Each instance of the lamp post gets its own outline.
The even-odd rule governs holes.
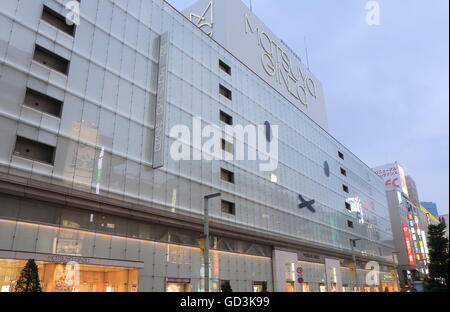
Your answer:
[[[392,257],[394,265],[396,265],[397,264],[398,266],[398,255],[401,253],[398,251],[393,251],[392,253]],[[397,255],[397,256],[393,256],[396,255]]]
[[[355,286],[358,287],[357,270],[357,265],[356,258],[354,250],[354,246],[356,246],[356,242],[362,239],[353,239],[349,238],[350,242],[352,254],[352,259],[354,263],[355,269]]]
[[[394,266],[394,274],[395,272],[394,278],[396,278],[396,280],[397,286],[400,281],[399,280],[399,275],[397,271],[398,267],[398,255],[401,253],[398,251],[394,251],[393,250],[392,255]],[[396,255],[396,257],[393,256]]]
[[[210,280],[209,271],[209,209],[208,205],[209,199],[210,199],[221,196],[221,193],[216,193],[204,196],[204,240],[205,238],[204,247],[204,269],[205,273],[204,276],[204,280],[205,292],[209,292],[209,284]]]

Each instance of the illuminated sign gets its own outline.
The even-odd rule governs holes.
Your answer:
[[[415,265],[415,261],[413,251],[411,240],[408,227],[406,224],[403,224],[402,226],[403,230],[404,238],[406,244],[407,252],[408,257],[409,265],[413,266]]]
[[[403,198],[402,193],[398,191],[397,193],[399,204],[402,204],[403,202]]]
[[[428,248],[427,239],[425,231],[422,231],[423,242],[425,251],[425,253],[428,257],[429,252]]]

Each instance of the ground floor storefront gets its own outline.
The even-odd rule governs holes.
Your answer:
[[[398,279],[394,267],[380,265],[379,271],[373,271],[365,269],[366,262],[357,260],[357,269],[355,273],[353,261],[336,257],[328,257],[324,255],[307,251],[293,251],[279,250],[275,249],[273,258],[274,276],[274,287],[275,291],[284,292],[399,292]]]
[[[41,287],[44,292],[133,292],[137,291],[138,283],[138,269],[129,268],[83,264],[77,265],[73,264],[43,261],[36,261],[41,282]],[[0,259],[0,286],[1,292],[12,292],[15,288],[16,282],[19,278],[21,270],[23,269],[27,261],[26,260],[6,259]]]
[[[39,269],[39,278],[44,292],[203,292],[205,271],[202,232],[164,225],[97,211],[70,207],[9,196],[0,196],[1,206],[0,214],[0,291],[7,292],[14,291],[16,282],[27,260],[34,259]],[[273,244],[254,243],[249,237],[235,238],[212,234],[210,241],[210,292],[245,292],[370,292],[398,291],[397,277],[391,274],[392,269],[381,265],[380,282],[376,285],[367,285],[366,278],[368,272],[364,270],[364,262],[359,261],[356,276],[351,269],[351,260],[337,255],[323,254],[307,249],[286,251]]]

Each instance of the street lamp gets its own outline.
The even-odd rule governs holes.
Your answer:
[[[355,269],[355,286],[358,287],[357,270],[357,265],[356,258],[354,250],[354,246],[356,246],[356,242],[362,240],[360,239],[354,239],[350,238],[349,240],[350,242],[352,254],[352,259],[354,263]]]
[[[400,281],[399,280],[400,275],[398,273],[398,255],[401,253],[398,251],[393,251],[392,254],[393,262],[394,266],[394,270],[393,270],[395,274],[394,277],[396,280],[397,286]],[[395,257],[393,256],[396,255]]]
[[[204,281],[205,288],[205,292],[209,292],[209,284],[210,280],[209,271],[209,209],[208,205],[209,199],[210,199],[221,196],[221,193],[216,193],[204,196],[204,240],[205,238],[204,247],[204,269],[205,273],[204,275],[205,283]]]
[[[393,251],[392,254],[393,261],[394,265],[397,264],[398,266],[398,255],[401,253],[398,251]],[[394,255],[397,255],[395,258]]]

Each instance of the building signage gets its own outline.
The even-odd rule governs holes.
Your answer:
[[[415,265],[415,261],[414,256],[413,249],[409,232],[408,226],[405,224],[402,225],[403,230],[404,238],[407,250],[407,254],[410,267]]]
[[[325,261],[325,257],[319,254],[317,254],[309,252],[298,252],[298,260],[303,261],[317,263],[324,263]]]
[[[314,207],[312,206],[315,204],[315,200],[312,200],[308,201],[304,199],[302,195],[299,195],[299,199],[301,202],[298,206],[300,209],[307,208],[310,212],[315,213],[316,211]]]
[[[386,190],[394,190],[401,191],[405,194],[408,195],[406,180],[403,168],[397,163],[393,163],[395,164],[390,164],[378,167],[373,169],[378,176],[382,178],[385,184]]]
[[[89,258],[77,257],[73,256],[57,255],[48,255],[47,258],[48,261],[53,262],[67,263],[70,262],[76,262],[80,264],[88,264],[90,263],[90,259]]]
[[[287,44],[268,29],[260,19],[240,0],[199,0],[182,12],[185,16],[220,44],[292,104],[307,115],[323,128],[328,131],[328,125],[322,86],[297,55]]]
[[[159,70],[158,75],[157,97],[155,111],[155,121],[153,159],[153,168],[156,169],[164,166],[164,154],[165,132],[165,116],[167,100],[168,78],[168,65],[170,46],[170,38],[169,33],[163,33],[160,38]]]
[[[315,81],[309,76],[305,69],[300,66],[300,61],[294,57],[281,45],[269,34],[255,24],[248,14],[245,14],[245,32],[249,40],[256,41],[260,51],[260,59],[261,65],[267,75],[275,80],[277,84],[282,86],[295,100],[305,106],[307,106],[311,98],[317,98],[317,91]]]

